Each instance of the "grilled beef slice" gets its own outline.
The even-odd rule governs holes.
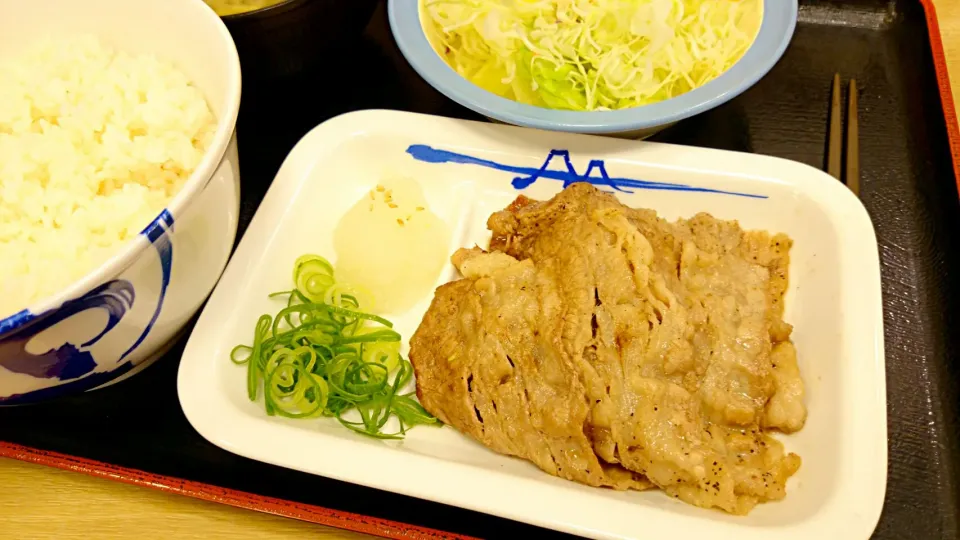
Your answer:
[[[498,452],[530,460],[546,472],[589,485],[641,490],[654,485],[688,503],[743,515],[759,502],[784,498],[786,480],[799,468],[800,460],[766,432],[773,429],[789,432],[802,428],[806,415],[795,350],[789,339],[792,328],[781,319],[791,242],[786,236],[743,231],[736,222],[721,221],[705,214],[670,224],[649,210],[631,209],[586,183],[574,183],[550,201],[538,202],[522,197],[487,221],[494,236],[489,250],[459,250],[452,259],[464,278],[441,287],[411,342],[410,356],[416,371],[418,397],[426,409],[448,424]]]

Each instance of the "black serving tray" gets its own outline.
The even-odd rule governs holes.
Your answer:
[[[857,80],[860,92],[861,197],[875,224],[882,266],[888,399],[889,471],[885,507],[874,538],[891,539],[956,539],[960,457],[958,432],[960,319],[960,206],[947,139],[948,134],[923,5],[918,1],[861,0],[829,1],[802,0],[797,31],[783,59],[764,79],[737,99],[656,135],[653,140],[773,155],[821,167],[823,163],[830,85],[834,73]],[[183,340],[163,359],[132,379],[99,391],[34,406],[0,408],[0,453],[42,462],[55,452],[89,464],[81,469],[132,482],[128,469],[179,480],[165,487],[198,497],[196,485],[245,493],[247,507],[276,512],[278,501],[316,512],[279,512],[305,519],[394,536],[438,536],[415,526],[481,537],[556,535],[544,530],[490,516],[283,469],[235,456],[206,442],[187,424],[176,395],[176,376]],[[245,80],[239,128],[242,188],[241,234],[288,151],[310,128],[339,113],[366,108],[400,109],[461,118],[479,119],[432,89],[413,72],[395,46],[381,5],[362,39],[342,45],[338,54],[316,51],[329,59],[320,70],[281,80]],[[356,525],[368,518],[379,523],[399,522],[398,527],[373,529]],[[45,461],[63,467],[63,457]],[[212,497],[236,504],[236,497]]]

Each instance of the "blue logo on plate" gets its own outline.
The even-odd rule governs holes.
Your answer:
[[[631,189],[680,191],[721,194],[760,199],[766,199],[768,196],[707,188],[678,183],[658,182],[609,176],[604,160],[590,160],[583,175],[579,174],[573,164],[568,150],[556,149],[550,151],[539,168],[533,168],[504,164],[459,153],[438,149],[425,145],[410,145],[406,151],[416,160],[428,163],[450,163],[475,165],[520,175],[512,179],[512,185],[519,190],[527,188],[541,178],[562,181],[564,188],[575,182],[587,182],[597,186],[605,186],[624,193],[632,193]],[[548,168],[555,159],[561,159],[565,170],[552,170]]]

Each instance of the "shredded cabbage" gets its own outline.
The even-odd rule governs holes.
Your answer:
[[[707,83],[731,67],[745,53],[757,35],[762,17],[762,0],[423,0],[421,12],[429,40],[440,56],[463,77],[488,91],[520,102],[550,108],[584,111],[618,109],[640,106],[672,98]]]

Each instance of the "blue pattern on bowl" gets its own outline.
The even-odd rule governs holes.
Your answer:
[[[98,387],[126,374],[135,366],[132,361],[123,362],[146,339],[160,314],[170,281],[173,258],[173,246],[170,236],[174,222],[172,214],[166,209],[140,233],[148,239],[159,255],[161,270],[160,295],[151,318],[132,345],[118,358],[94,358],[91,349],[114,329],[134,305],[136,298],[135,286],[128,280],[116,279],[105,282],[78,298],[68,300],[58,307],[36,315],[27,308],[0,321],[0,366],[11,372],[36,378],[72,382],[27,392],[0,397],[0,406],[31,402]],[[41,333],[76,315],[92,309],[101,309],[107,312],[107,325],[94,337],[77,345],[65,339],[63,344],[40,354],[33,354],[27,351],[28,343]],[[117,364],[112,370],[94,373],[97,366],[110,363]]]

